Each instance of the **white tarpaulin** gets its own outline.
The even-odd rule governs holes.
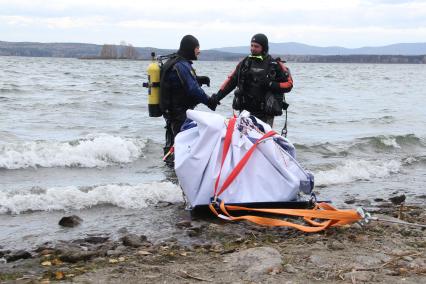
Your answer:
[[[232,140],[221,170],[223,148],[229,120],[215,113],[187,110],[187,116],[192,122],[185,124],[182,131],[175,137],[175,170],[180,184],[186,196],[187,200],[192,207],[199,205],[208,205],[214,194],[216,180],[220,172],[219,190],[228,176],[248,151],[263,135],[271,130],[270,126],[250,116],[248,112],[243,112],[236,120],[232,135]],[[296,200],[300,192],[310,193],[313,186],[313,176],[302,168],[295,159],[295,148],[286,138],[276,134],[260,142],[248,161],[228,187],[218,198],[226,203],[283,202]]]

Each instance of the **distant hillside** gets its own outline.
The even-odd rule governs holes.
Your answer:
[[[43,57],[53,57],[76,58],[94,58],[100,55],[102,45],[79,43],[45,43],[23,42],[10,42],[0,41],[0,56],[20,56]],[[224,52],[213,50],[206,50],[201,52],[200,60],[237,60],[243,56],[239,54]],[[175,52],[175,50],[154,48],[150,47],[136,47],[138,54],[138,59],[150,59],[153,51],[158,55],[166,55]]]
[[[285,43],[270,43],[270,48],[269,52],[273,54],[303,55],[426,55],[426,43],[401,43],[384,46],[375,47],[347,48],[335,46],[325,47],[319,47],[293,42],[289,42]],[[244,46],[230,47],[216,48],[215,50],[234,53],[249,53],[249,46]]]
[[[290,62],[317,63],[373,63],[396,64],[426,64],[426,55],[365,55],[285,55],[281,57]]]
[[[24,42],[10,42],[0,41],[0,55],[13,56],[23,56],[46,57],[70,57],[93,56],[98,55],[101,49],[100,45],[80,43],[46,43]]]
[[[410,44],[397,44],[381,47],[367,47],[355,49],[350,49],[339,47],[318,47],[306,45],[298,43],[270,43],[270,53],[275,56],[279,56],[285,60],[292,62],[326,62],[351,63],[426,63],[426,43]],[[20,56],[43,57],[59,57],[78,58],[97,59],[101,53],[103,45],[80,43],[44,43],[22,42],[8,42],[0,41],[0,56]],[[219,61],[236,61],[241,59],[249,53],[249,47],[241,47],[230,47],[207,50],[202,50],[200,60]],[[137,52],[134,58],[138,59],[147,60],[151,58],[151,52],[155,52],[158,55],[166,55],[175,52],[175,50],[167,49],[161,49],[150,47],[133,47]]]

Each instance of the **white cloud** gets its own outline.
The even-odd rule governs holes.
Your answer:
[[[32,18],[23,16],[0,16],[0,23],[2,23],[9,26],[28,26],[32,24],[34,22]]]
[[[84,18],[66,17],[61,17],[43,18],[37,17],[15,16],[0,16],[0,22],[11,26],[30,27],[34,27],[34,25],[44,26],[51,29],[59,29],[82,28],[88,28],[90,27],[101,26],[107,23],[105,21],[102,17],[97,16]]]
[[[426,1],[360,0],[322,0],[265,0],[261,1],[247,0],[217,0],[210,2],[189,0],[173,1],[158,0],[154,1],[114,0],[18,0],[12,1],[0,0],[0,40],[20,41],[24,40],[51,41],[75,41],[100,43],[126,41],[138,46],[153,46],[175,48],[180,36],[191,33],[199,37],[203,48],[207,48],[246,44],[252,34],[259,32],[267,34],[272,42],[293,41],[321,45],[341,45],[352,47],[387,44],[400,41],[411,42],[426,41]]]

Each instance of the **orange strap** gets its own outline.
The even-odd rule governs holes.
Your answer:
[[[249,150],[238,163],[226,179],[219,191],[218,189],[223,165],[229,150],[236,121],[236,117],[230,119],[227,130],[224,143],[222,155],[221,167],[217,178],[215,183],[214,192],[214,196],[215,198],[224,192],[228,187],[234,180],[238,175],[244,167],[257,147],[259,143],[268,138],[276,134],[276,131],[270,131],[264,135],[253,144]]]
[[[236,117],[234,117],[229,120],[229,121],[225,138],[224,143],[222,154],[222,158],[221,165],[220,169],[219,174],[216,180],[214,190],[214,196],[218,196],[216,195],[218,187],[218,186],[220,179],[222,168],[228,152],[232,139],[232,133],[233,133],[236,121]]]
[[[212,212],[217,216],[223,219],[235,221],[242,220],[246,220],[264,226],[282,226],[291,227],[306,232],[318,232],[332,226],[340,226],[353,223],[363,219],[356,210],[339,210],[326,203],[318,203],[314,209],[258,209],[239,206],[225,205],[222,200],[220,204],[220,213],[216,210],[215,205],[218,196],[223,193],[239,174],[246,164],[259,143],[265,139],[276,134],[273,130],[265,134],[258,140],[252,146],[239,162],[229,175],[219,190],[218,189],[222,168],[231,144],[232,136],[236,121],[236,117],[230,119],[227,129],[223,148],[221,166],[218,176],[215,183],[214,192],[214,197],[213,201],[209,206]],[[303,217],[303,220],[311,226],[302,225],[278,219],[249,215],[234,217],[227,211],[242,211],[240,210],[291,216]],[[318,222],[313,219],[322,219],[322,222]]]
[[[225,205],[223,201],[220,204],[220,208],[224,215],[218,213],[212,203],[209,206],[213,213],[223,219],[235,221],[246,220],[259,225],[268,226],[278,226],[291,227],[306,232],[318,232],[332,226],[341,226],[354,223],[362,219],[356,210],[339,210],[327,203],[320,203],[313,209],[258,209],[239,206]],[[241,211],[241,210],[276,214],[279,215],[295,216],[302,217],[310,226],[298,224],[287,221],[272,218],[249,215],[234,217],[227,211]],[[325,221],[317,222],[312,219],[322,219]]]
[[[218,196],[223,193],[234,180],[238,175],[244,167],[250,158],[256,148],[257,148],[258,144],[267,138],[272,136],[276,134],[276,132],[274,131],[270,131],[264,135],[254,144],[253,144],[249,150],[238,163],[229,175],[223,184],[217,195]]]

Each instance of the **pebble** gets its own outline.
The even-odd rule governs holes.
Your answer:
[[[109,238],[110,237],[93,236],[89,236],[91,237],[88,237],[82,240],[85,242],[93,244],[97,244],[106,242]]]
[[[62,217],[58,224],[65,227],[74,227],[80,225],[83,220],[79,216],[75,215],[71,215],[73,216],[68,216]]]
[[[327,244],[327,248],[331,250],[342,250],[346,248],[344,244],[340,242],[336,241],[332,241]]]
[[[201,231],[197,230],[190,229],[186,231],[188,236],[193,237],[200,235],[200,232]]]
[[[136,253],[139,255],[144,256],[148,255],[152,255],[152,253],[148,251],[141,250]]]
[[[282,261],[281,254],[275,248],[269,247],[257,247],[244,250],[227,255],[224,260],[230,270],[238,271],[245,277],[247,277],[251,280],[256,282],[257,281],[261,282],[262,276],[263,275],[272,271],[282,271]]]
[[[283,271],[289,273],[297,273],[297,271],[291,264],[287,264],[283,266]]]
[[[116,256],[121,255],[125,252],[124,251],[123,249],[116,249],[114,250],[107,250],[106,255],[109,256]]]
[[[31,253],[28,252],[23,250],[20,250],[13,252],[8,255],[5,256],[4,258],[5,258],[7,262],[12,262],[21,259],[27,259],[32,257]]]
[[[122,237],[121,240],[124,246],[132,247],[136,248],[144,245],[144,241],[146,241],[146,236],[140,236],[133,234],[129,234]]]
[[[351,271],[353,272],[346,273],[344,274],[344,278],[348,280],[352,281],[352,283],[364,282],[368,282],[373,281],[375,276],[373,272],[369,271]]]
[[[415,269],[419,269],[423,268],[423,270],[426,266],[426,260],[421,258],[418,258],[408,263],[407,267],[412,270]]]
[[[354,199],[348,199],[344,201],[344,203],[349,204],[354,204],[356,201],[356,199],[352,198]]]
[[[182,220],[184,221],[179,221],[181,222],[176,223],[176,227],[181,228],[187,228],[191,227],[191,221],[187,220]]]
[[[358,223],[353,223],[355,224],[351,224],[351,228],[358,230],[362,230],[363,228],[363,226],[362,225]]]
[[[404,255],[403,260],[410,262],[413,261],[413,258],[409,256],[405,256]]]

